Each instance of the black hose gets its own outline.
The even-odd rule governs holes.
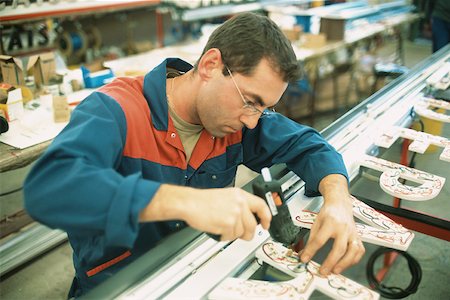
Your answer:
[[[381,296],[391,299],[401,299],[406,297],[416,292],[421,281],[422,275],[422,270],[419,263],[416,259],[406,252],[389,248],[381,247],[373,253],[370,257],[367,264],[366,271],[368,281],[371,287],[379,292]],[[412,277],[410,283],[406,289],[403,289],[399,287],[390,287],[385,285],[377,280],[374,274],[374,264],[377,258],[382,255],[390,252],[396,252],[407,260],[409,269]]]

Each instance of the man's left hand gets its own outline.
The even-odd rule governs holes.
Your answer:
[[[310,231],[310,237],[307,244],[300,257],[303,262],[309,261],[316,253],[330,238],[334,239],[333,247],[320,268],[320,274],[327,275],[331,272],[338,274],[347,268],[359,262],[365,252],[365,249],[357,232],[353,216],[352,202],[348,191],[346,178],[341,175],[333,174],[326,177],[322,180],[319,186],[320,191],[324,197],[324,203]]]

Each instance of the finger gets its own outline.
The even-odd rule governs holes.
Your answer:
[[[224,231],[224,232],[221,236],[221,241],[231,241],[236,239],[237,237],[235,233],[236,229],[234,228],[229,228],[229,229]]]
[[[224,218],[226,218],[223,222],[222,228],[223,232],[221,237],[221,241],[229,241],[234,240],[241,235],[242,235],[243,232],[242,217],[240,212],[239,209],[232,213]]]
[[[337,274],[341,273],[342,271],[351,266],[357,263],[361,258],[365,251],[362,243],[359,239],[353,239],[348,243],[347,250],[345,254],[337,263],[333,269],[333,272]]]
[[[244,231],[242,235],[241,236],[242,239],[246,240],[250,240],[253,238],[257,224],[255,217],[251,211],[250,210],[246,210],[243,215],[243,226]]]
[[[249,197],[248,202],[249,207],[251,212],[256,213],[256,214],[260,220],[260,223],[265,230],[269,229],[271,220],[272,219],[272,215],[269,208],[264,200],[260,198],[253,195],[250,195],[253,197]]]
[[[232,240],[232,235],[233,237],[232,230],[224,230],[220,236],[220,241],[228,241]]]
[[[337,237],[334,242],[333,245],[332,249],[323,263],[319,271],[320,275],[328,275],[330,274],[330,270],[334,269],[335,266],[340,259],[344,256],[347,251],[348,246],[347,248],[348,238],[346,237]]]
[[[245,232],[245,226],[243,218],[243,215],[241,215],[240,219],[239,217],[235,225],[233,235],[234,233],[233,239],[239,238],[243,236]]]
[[[316,221],[312,227],[310,231],[309,239],[306,245],[301,254],[300,258],[303,263],[308,262],[316,253],[327,241],[330,237],[330,233],[321,227],[321,223]]]
[[[363,243],[361,242],[359,247],[359,251],[357,255],[355,256],[352,264],[354,265],[360,262],[360,261],[364,255],[366,251]]]

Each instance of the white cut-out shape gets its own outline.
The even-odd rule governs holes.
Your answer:
[[[433,135],[426,133],[407,128],[400,128],[400,136],[412,140],[417,141],[421,143],[429,145],[431,144],[436,146],[443,147],[444,149],[440,156],[440,159],[446,161],[450,161],[450,140],[446,138],[441,136]],[[427,147],[422,151],[416,151],[413,146],[414,142],[409,146],[409,150],[420,153],[424,153]],[[421,148],[423,147],[418,147]]]
[[[395,197],[406,200],[417,201],[424,201],[432,199],[439,194],[445,182],[445,178],[399,164],[382,159],[367,155],[364,155],[359,162],[360,165],[366,167],[377,170],[382,172],[380,179],[380,187],[387,193]],[[408,180],[420,184],[419,186],[411,186],[404,184],[399,181],[400,178]]]
[[[421,101],[417,102],[414,106],[414,110],[418,115],[437,121],[448,123],[450,123],[450,116],[444,113],[440,113],[432,110],[430,107],[437,108],[441,108],[446,110],[450,110],[450,103],[446,101],[440,100],[424,97],[422,97]]]
[[[352,196],[351,195],[352,200],[354,216],[368,225],[357,223],[356,224],[358,232],[361,232],[361,236],[365,236],[367,241],[371,243],[378,242],[376,244],[405,251],[406,251],[414,238],[414,233],[376,210],[368,205]]]
[[[353,215],[357,218],[366,223],[366,224],[356,222],[356,227],[359,235],[362,241],[399,250],[406,251],[414,238],[414,233],[364,203],[352,196],[353,211]],[[294,223],[298,226],[311,229],[312,226],[317,216],[316,212],[306,210],[302,210],[294,219]]]
[[[383,130],[380,136],[375,139],[375,145],[385,148],[390,148],[395,141],[400,137],[408,139],[413,141],[409,146],[408,150],[422,154],[424,153],[430,144],[445,148],[444,149],[440,156],[440,159],[446,161],[450,162],[450,140],[444,137],[440,136],[433,135],[426,133],[407,128],[399,127],[388,127]]]
[[[449,162],[450,162],[450,142],[446,147],[441,154],[439,158],[442,160]]]
[[[430,138],[428,137],[432,135],[426,133],[413,130],[412,129],[402,128],[400,131],[400,136],[404,137],[408,139],[413,140],[408,147],[409,151],[416,152],[421,154],[425,153],[426,149],[430,146],[431,142]]]
[[[399,137],[400,132],[399,132],[398,128],[394,127],[390,127],[380,131],[382,132],[380,136],[376,137],[374,142],[377,146],[385,148],[390,148],[393,144]]]
[[[432,75],[427,78],[426,81],[427,85],[429,85],[437,89],[445,90],[449,87],[450,83],[450,62],[446,62],[436,70],[434,71]]]
[[[239,278],[226,278],[209,294],[208,298],[212,300],[239,300],[262,299],[287,300],[300,299],[307,299],[304,294],[298,291],[297,287],[297,283],[301,279],[295,279],[283,282],[274,282],[255,280],[247,280]]]
[[[303,264],[299,259],[298,253],[286,248],[279,243],[272,241],[267,241],[255,253],[256,257],[277,269],[296,278],[291,280],[279,282],[271,282],[256,280],[249,280],[234,278],[227,278],[209,294],[209,299],[220,300],[231,299],[235,300],[266,299],[308,299],[313,292],[317,290],[334,299],[378,299],[379,295],[375,292],[341,275],[332,274],[328,276],[321,276],[318,272],[320,265],[312,261],[307,264]]]

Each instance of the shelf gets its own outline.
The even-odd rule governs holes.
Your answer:
[[[34,21],[49,18],[68,17],[76,15],[85,15],[99,13],[106,13],[139,8],[157,6],[160,2],[160,0],[132,0],[128,1],[118,0],[95,0],[79,0],[77,1],[64,1],[54,4],[47,2],[45,2],[40,5],[33,3],[28,7],[22,5],[16,8],[13,8],[9,6],[0,11],[0,22],[3,24],[7,23],[11,24],[16,23],[22,23],[25,21]]]
[[[276,5],[278,6],[283,5],[302,4],[311,2],[311,0],[262,0],[260,1],[228,4],[208,6],[196,8],[192,8],[174,7],[179,11],[181,20],[188,22],[217,17],[225,16],[239,13],[256,11],[261,10],[265,10],[269,6]],[[164,3],[170,3],[169,1]]]
[[[235,4],[213,6],[187,10],[182,13],[182,20],[187,22],[192,21],[210,18],[219,17],[232,14],[255,11],[262,9],[261,3],[248,3],[244,4],[234,5]]]

